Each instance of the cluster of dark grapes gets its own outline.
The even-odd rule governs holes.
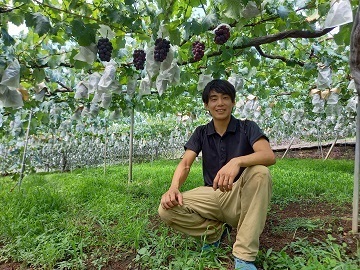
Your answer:
[[[100,38],[98,41],[97,45],[98,53],[100,60],[103,61],[109,62],[110,61],[113,48],[112,44],[109,40],[108,38]]]
[[[137,71],[138,70],[142,70],[144,69],[144,65],[146,60],[146,52],[145,54],[144,50],[138,49],[133,51],[133,63]]]
[[[169,51],[170,47],[170,43],[168,40],[161,38],[157,38],[155,42],[154,57],[155,61],[163,62],[166,58],[167,54]]]
[[[195,61],[197,61],[201,60],[204,55],[205,46],[204,43],[203,43],[199,41],[195,41],[192,45],[192,51],[194,58]]]
[[[225,25],[221,25],[215,30],[215,34],[214,41],[215,43],[221,45],[225,43],[230,37],[230,29]]]

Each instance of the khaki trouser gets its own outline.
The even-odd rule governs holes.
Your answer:
[[[259,249],[259,238],[265,225],[268,207],[272,191],[272,187],[271,176],[268,168],[261,165],[257,165],[246,168],[239,179],[234,183],[232,191],[228,192],[223,192],[218,189],[215,191],[210,187],[203,186],[187,191],[183,192],[183,206],[176,206],[170,209],[166,210],[159,206],[159,215],[167,224],[177,230],[189,235],[196,237],[204,237],[206,242],[212,243],[220,239],[223,229],[224,222],[237,229],[236,241],[233,246],[233,255],[240,259],[248,261],[254,261]]]

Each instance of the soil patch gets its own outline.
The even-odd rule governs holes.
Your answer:
[[[347,205],[340,207],[325,203],[317,203],[309,202],[307,203],[292,203],[283,208],[276,205],[270,211],[264,231],[260,239],[262,249],[266,250],[271,248],[275,251],[279,251],[292,242],[297,240],[306,238],[308,242],[316,243],[319,241],[326,242],[330,234],[336,243],[341,245],[346,244],[346,251],[349,257],[355,257],[357,254],[357,245],[360,240],[359,234],[355,234],[351,233],[352,227],[352,209],[351,205]]]
[[[313,143],[309,144],[294,145],[287,151],[287,147],[281,146],[283,147],[273,147],[273,151],[275,152],[277,158],[282,158],[283,156],[286,158],[299,158],[320,159],[325,159],[326,157],[329,159],[342,159],[355,160],[355,143],[339,144],[332,147],[330,144],[320,146]]]
[[[325,203],[317,203],[315,207],[313,202],[304,202],[300,203],[293,203],[283,207],[276,205],[272,205],[266,224],[265,228],[260,238],[260,249],[264,252],[271,248],[274,251],[280,251],[292,243],[304,238],[309,242],[315,245],[320,242],[326,242],[330,235],[338,245],[342,245],[346,244],[346,254],[351,258],[355,258],[357,254],[358,243],[360,242],[360,234],[351,234],[352,224],[352,209],[351,205],[337,206]],[[135,257],[135,253],[124,261],[113,260],[103,269],[117,269],[121,270],[123,269],[146,270],[134,263],[131,259]],[[224,246],[233,244],[236,237],[236,230],[231,230],[230,239],[226,238],[222,244]],[[222,259],[228,266],[228,270],[233,269],[233,262],[231,253],[229,253],[228,259]],[[152,225],[156,226],[158,220],[154,220]],[[286,252],[291,255],[291,250],[287,248]]]

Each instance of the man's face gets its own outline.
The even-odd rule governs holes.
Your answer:
[[[226,119],[231,115],[233,107],[235,106],[235,102],[232,101],[230,96],[226,94],[218,93],[215,91],[211,91],[209,96],[209,100],[207,104],[205,104],[205,108],[209,111],[211,115],[214,119],[219,120]]]

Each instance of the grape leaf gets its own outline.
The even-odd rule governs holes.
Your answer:
[[[13,44],[15,44],[15,40],[10,36],[5,28],[1,28],[1,36],[4,41],[5,46],[15,45]]]
[[[77,19],[74,19],[71,24],[72,24],[72,34],[79,44],[81,46],[88,46],[92,43],[95,43],[95,39],[96,29],[98,28],[93,25],[89,24],[84,24],[81,20]]]
[[[350,43],[351,32],[352,28],[352,24],[348,24],[340,27],[340,31],[336,34],[334,35],[334,39],[337,45],[349,45]]]
[[[200,24],[195,20],[194,19],[191,23],[190,30],[191,33],[195,35],[199,34],[203,31],[202,30],[201,24]]]
[[[42,13],[26,13],[25,16],[25,22],[27,27],[31,27],[35,29],[33,30],[40,36],[41,36],[48,32],[50,29],[51,28],[49,19],[41,14]]]
[[[45,77],[45,73],[43,69],[34,69],[33,73],[33,77],[34,77],[36,82],[40,83],[40,82],[44,81]]]
[[[225,15],[230,18],[234,19],[238,19],[240,17],[240,13],[243,9],[243,8],[239,2],[238,0],[223,0],[224,5],[226,8],[224,15]]]
[[[8,20],[14,24],[14,25],[19,26],[23,23],[24,17],[17,13],[10,12],[8,15]]]

